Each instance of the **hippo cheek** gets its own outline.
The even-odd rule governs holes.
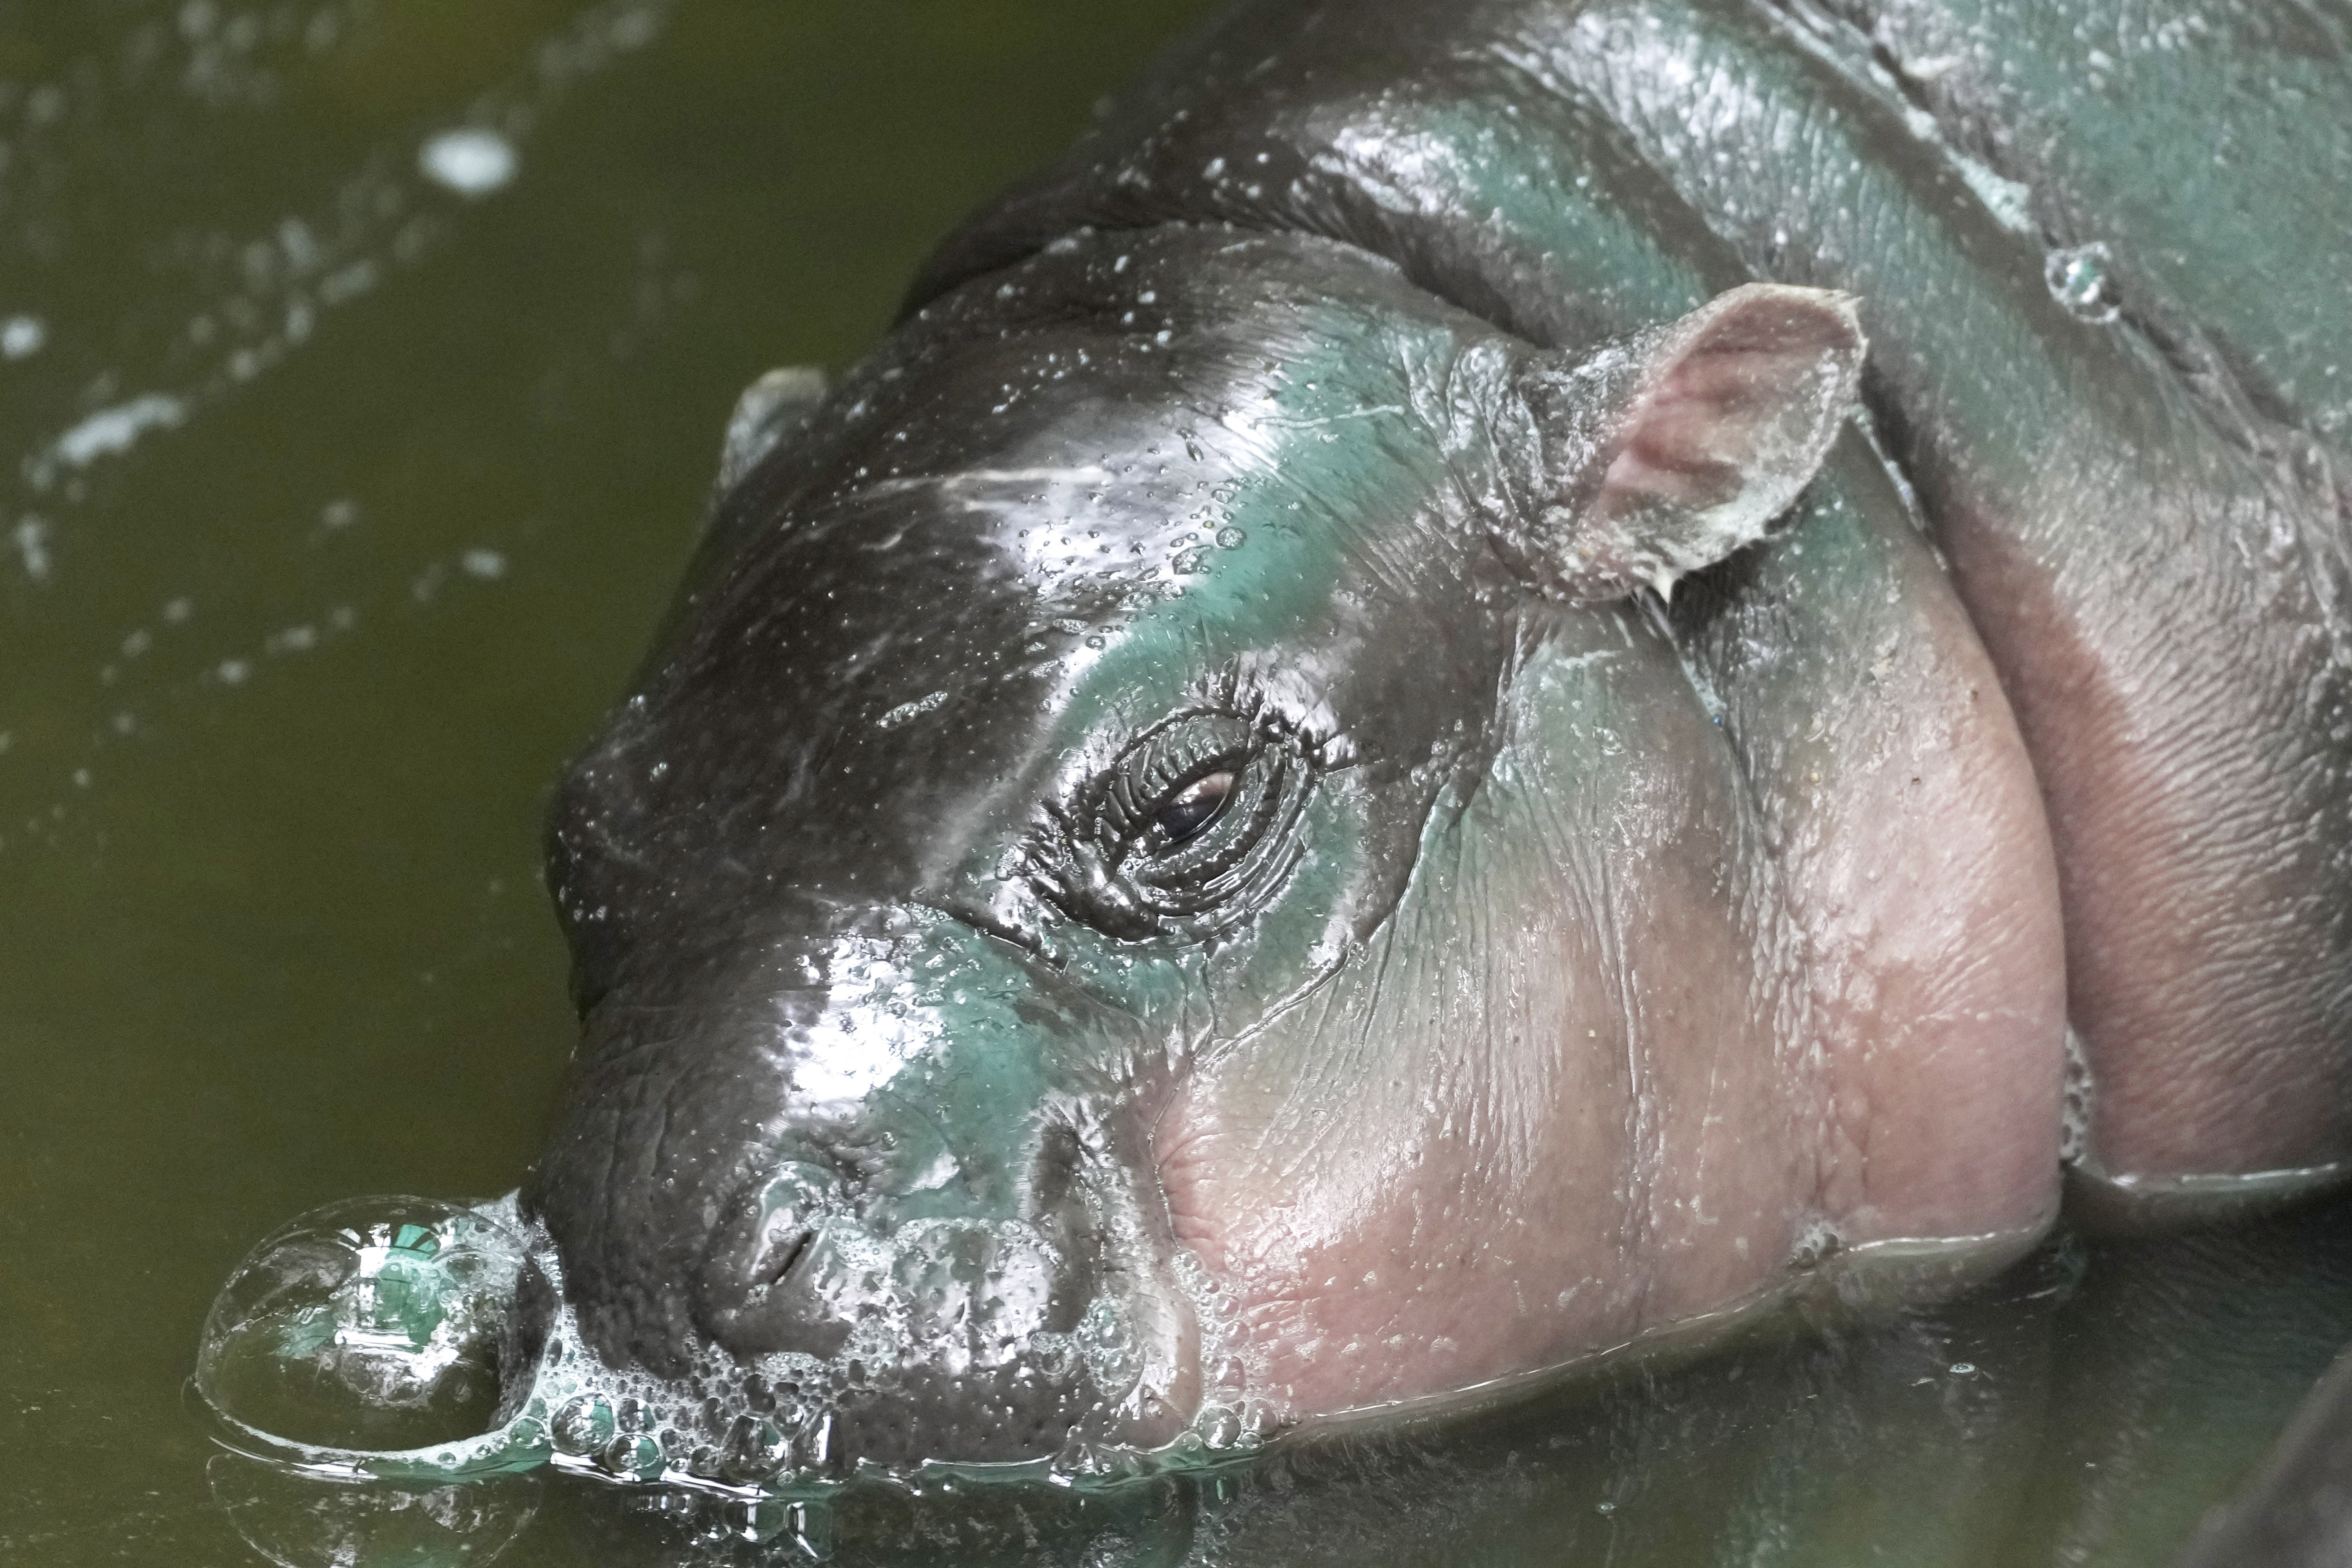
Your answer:
[[[1722,733],[1691,695],[1671,647],[1637,620],[1580,611],[1553,618],[1509,689],[1502,747],[1481,778],[1430,812],[1403,896],[1346,966],[1264,1028],[1206,1049],[1159,1124],[1157,1149],[1177,1231],[1234,1304],[1242,1374],[1299,1419],[1448,1394],[1483,1382],[1560,1366],[1638,1337],[1701,1328],[1781,1287],[1817,1216],[1823,1088],[1791,1019],[1790,945],[1773,904],[1757,893],[1768,868]]]

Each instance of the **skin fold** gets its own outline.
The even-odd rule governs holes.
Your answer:
[[[2062,1170],[2120,1213],[2203,1211],[2323,1184],[2352,1152],[2345,1078],[2352,913],[2338,255],[2293,249],[2311,210],[2343,216],[2344,40],[2325,19],[2195,37],[2126,8],[1796,4],[1272,4],[1240,9],[1166,59],[1070,155],[947,241],[892,337],[833,390],[773,377],[745,401],[708,538],[637,686],[564,778],[551,815],[550,879],[572,945],[584,1034],[558,1125],[524,1198],[558,1248],[580,1333],[607,1366],[697,1388],[706,1430],[677,1446],[723,1470],[747,1419],[831,1419],[797,1469],[1044,1459],[1081,1473],[1115,1453],[1434,1400],[1734,1319],[1810,1282],[1871,1296],[1944,1290],[2016,1258],[2055,1217]],[[2253,195],[2289,205],[2272,290],[2213,285],[2250,240],[2146,175],[2198,133],[2158,87],[2228,112],[2273,55],[2316,104],[2307,175],[2266,164]],[[2062,9],[2127,63],[2095,106],[2038,61]],[[2228,150],[2303,133],[2259,112]]]

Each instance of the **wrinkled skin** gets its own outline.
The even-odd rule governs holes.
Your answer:
[[[712,1385],[712,1436],[787,1380],[835,1420],[803,1466],[1087,1456],[1432,1400],[1739,1315],[1807,1279],[1895,1294],[1944,1288],[2013,1259],[2055,1216],[2064,1152],[2088,1209],[2132,1220],[2218,1214],[2326,1185],[2352,1154],[2344,1067],[2352,996],[2352,715],[2347,710],[2342,257],[2282,246],[2259,290],[2209,286],[2243,235],[2137,173],[2169,113],[2144,54],[2222,113],[2247,57],[2303,84],[2309,119],[2244,123],[2311,152],[2242,188],[2343,228],[2347,43],[2317,20],[2155,43],[2135,11],[2095,8],[2137,89],[2068,141],[2071,86],[1995,47],[2020,29],[1984,6],[1290,3],[1240,13],[1167,63],[1071,157],[950,241],[899,331],[822,405],[748,419],[709,536],[640,686],[566,775],[552,814],[551,877],[574,949],[584,1034],[557,1131],[525,1196],[557,1244],[583,1334],[606,1363]],[[2106,236],[2120,317],[2045,282],[2052,245]]]

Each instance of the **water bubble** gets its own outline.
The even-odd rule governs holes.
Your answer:
[[[1240,1414],[1228,1405],[1205,1405],[1196,1419],[1195,1427],[1210,1450],[1221,1452],[1237,1447],[1243,1442],[1244,1432]]]
[[[2107,324],[2116,320],[2121,312],[2120,294],[2111,270],[2113,256],[2104,242],[2092,243],[2052,251],[2045,263],[2045,281],[2053,298],[2076,319],[2093,324]]]
[[[774,1476],[792,1460],[791,1438],[774,1421],[748,1416],[738,1419],[730,1436],[722,1471],[729,1479],[743,1481],[756,1481]]]
[[[305,1215],[265,1238],[234,1272],[213,1305],[199,1350],[194,1383],[200,1396],[230,1421],[285,1441],[352,1449],[405,1450],[469,1437],[491,1428],[499,1404],[501,1356],[510,1352],[524,1247],[506,1227],[473,1211],[420,1197],[378,1197],[345,1201]]]
[[[732,1502],[728,1511],[729,1531],[735,1540],[763,1545],[777,1540],[793,1525],[797,1506],[771,1497]]]
[[[477,197],[491,194],[510,183],[517,170],[518,156],[513,144],[494,132],[479,129],[461,129],[443,132],[425,141],[419,153],[419,170],[428,178],[464,196]]]
[[[598,1464],[609,1473],[620,1479],[648,1481],[657,1479],[666,1468],[666,1457],[659,1442],[649,1434],[623,1435],[614,1439],[598,1456]]]
[[[1246,541],[1246,532],[1237,526],[1225,526],[1218,530],[1214,535],[1214,542],[1218,547],[1229,550],[1240,548]]]
[[[1142,1358],[1122,1304],[1108,1295],[1095,1297],[1071,1335],[1098,1388],[1110,1397],[1121,1396],[1135,1384],[1143,1371]]]
[[[618,1432],[618,1422],[609,1403],[590,1394],[572,1398],[558,1411],[551,1426],[552,1444],[558,1451],[575,1456],[586,1456],[609,1444]]]

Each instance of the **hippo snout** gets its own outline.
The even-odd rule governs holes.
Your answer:
[[[736,1425],[762,1422],[777,1388],[822,1441],[795,1436],[779,1467],[834,1473],[866,1463],[904,1472],[934,1458],[992,1464],[1053,1458],[1078,1447],[1150,1447],[1173,1436],[1197,1405],[1198,1325],[1176,1282],[1157,1175],[1079,1082],[1040,1070],[1035,1035],[1105,1031],[1076,997],[1046,1008],[1024,982],[1017,1011],[991,1006],[1011,986],[991,969],[1021,962],[1002,944],[943,918],[896,936],[799,940],[745,965],[690,1007],[614,988],[592,1013],[573,1094],[531,1191],[531,1205],[557,1247],[581,1338],[618,1378],[652,1378],[698,1407],[722,1456]],[[963,984],[916,985],[910,977],[940,973]]]

